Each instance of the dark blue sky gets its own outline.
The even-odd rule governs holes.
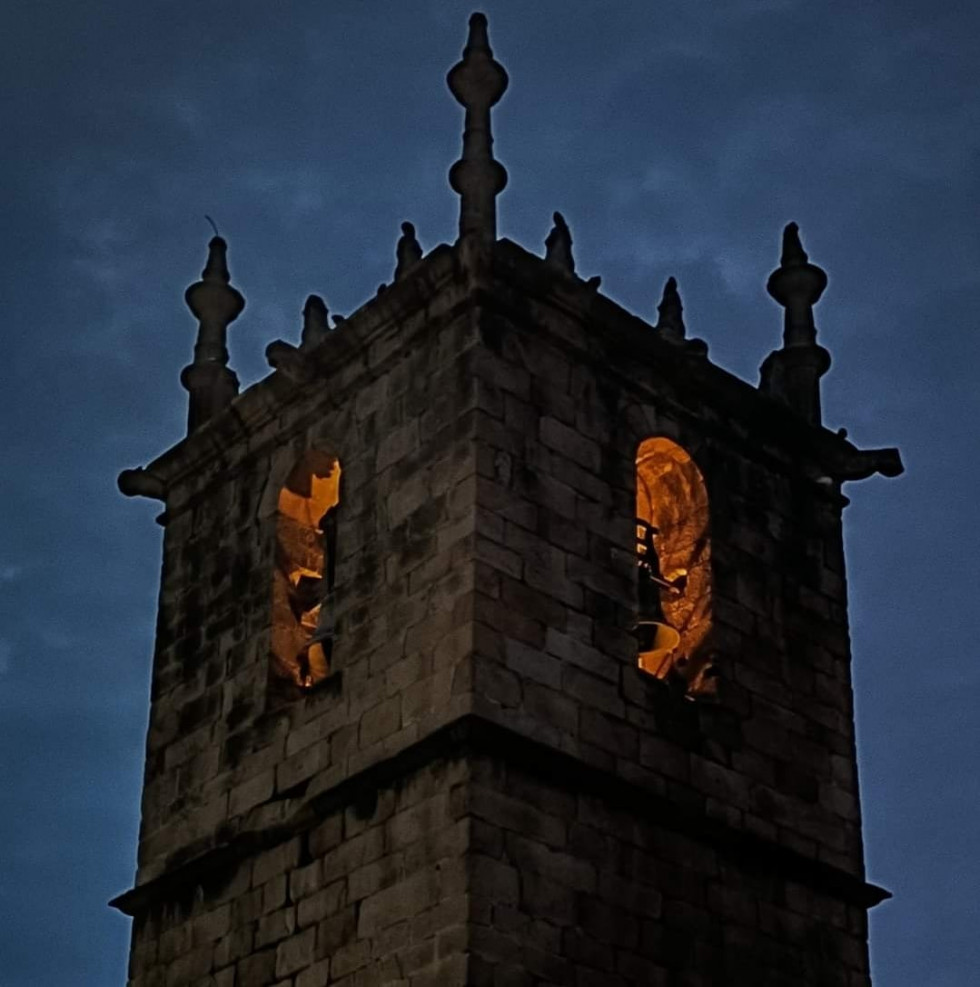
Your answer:
[[[125,501],[114,492],[117,471],[147,461],[182,435],[187,403],[177,375],[190,356],[196,328],[181,295],[202,269],[212,214],[229,242],[232,277],[249,304],[231,331],[232,364],[246,385],[265,375],[264,346],[274,338],[296,339],[305,294],[322,292],[333,312],[348,313],[390,278],[399,222],[412,219],[426,249],[454,238],[457,203],[445,175],[458,154],[462,114],[445,87],[445,70],[458,59],[472,2],[102,0],[97,5],[36,0],[2,10],[2,360],[0,586],[0,986],[123,984],[129,924],[104,903],[132,882],[161,538],[153,503]],[[976,896],[980,881],[980,663],[977,614],[980,231],[980,8],[972,2],[689,0],[683,3],[501,0],[482,5],[512,86],[495,114],[496,150],[511,178],[500,202],[500,234],[539,250],[555,208],[570,221],[580,273],[603,275],[603,292],[650,319],[667,275],[678,276],[689,332],[709,341],[713,360],[755,383],[760,360],[780,342],[780,312],[763,291],[785,221],[798,220],[808,252],[831,276],[816,322],[835,363],[824,384],[825,420],[865,446],[900,444],[909,472],[898,480],[851,484],[846,521],[861,773],[869,875],[896,895],[873,912],[872,957],[878,986],[956,987],[974,982],[980,962]]]

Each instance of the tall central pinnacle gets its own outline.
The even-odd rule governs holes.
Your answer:
[[[496,239],[496,222],[495,199],[506,185],[507,173],[503,166],[493,158],[490,118],[490,109],[502,96],[508,84],[507,72],[494,59],[488,40],[486,16],[475,12],[470,18],[468,40],[461,59],[449,72],[447,82],[452,94],[465,108],[465,117],[462,158],[452,166],[449,176],[451,186],[461,197],[459,233],[460,241],[474,240],[491,245]]]

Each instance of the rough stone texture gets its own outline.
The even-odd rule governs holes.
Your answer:
[[[487,546],[478,553],[477,618],[481,625],[474,657],[475,712],[555,744],[598,766],[661,791],[681,784],[684,797],[739,829],[767,824],[780,844],[862,876],[862,847],[854,772],[834,772],[834,760],[854,757],[839,491],[816,483],[823,472],[800,445],[784,441],[753,390],[703,361],[678,360],[602,299],[590,310],[571,297],[564,312],[553,303],[565,287],[532,279],[521,250],[505,242],[499,253],[518,290],[495,290],[496,312],[483,318],[486,345],[477,366],[482,391],[478,421],[478,529]],[[682,705],[654,712],[659,687],[635,667],[635,646],[628,632],[635,619],[634,503],[636,449],[654,434],[672,438],[694,457],[708,485],[713,555],[712,646],[721,675],[719,702],[689,731],[671,726],[689,719]],[[527,696],[524,677],[508,665],[507,653],[520,645],[561,660],[561,680],[552,693],[574,707],[550,716],[541,714],[539,683]],[[661,744],[676,744],[683,777],[664,778],[647,744],[651,734]],[[520,543],[520,570],[498,551]],[[583,537],[567,537],[561,526],[573,526]],[[499,475],[501,461],[508,463],[506,484]],[[505,517],[523,511],[525,524]]]
[[[466,790],[472,827],[471,868],[484,877],[473,884],[470,933],[473,968],[472,984],[533,983],[626,985],[709,984],[867,984],[865,912],[759,865],[743,852],[735,854],[659,824],[642,804],[611,804],[608,799],[530,775],[522,767],[475,760],[472,779]]]
[[[452,281],[438,297],[443,305],[417,309],[418,294],[434,290],[424,276],[372,303],[371,319],[350,318],[319,350],[325,373],[301,394],[275,375],[253,388],[220,417],[153,464],[156,471],[174,470],[165,518],[166,530],[139,859],[139,881],[148,880],[242,831],[282,822],[308,797],[401,747],[454,715],[453,684],[468,649],[464,618],[473,575],[463,564],[473,538],[475,382],[468,370],[476,337],[467,311],[452,311],[461,294]],[[332,673],[315,694],[278,702],[268,687],[277,496],[292,467],[311,446],[341,457],[344,492],[339,516],[336,606],[338,628]],[[427,264],[430,277],[446,279],[452,272],[447,251]],[[417,305],[404,321],[399,302]]]
[[[839,485],[829,464],[853,447],[781,410],[753,388],[668,340],[579,282],[504,240],[496,245],[492,291],[470,281],[454,250],[440,247],[308,353],[310,381],[272,374],[147,468],[169,491],[137,882],[117,903],[134,917],[131,987],[494,984],[868,984],[865,909],[881,896],[865,884],[855,763]],[[714,702],[694,702],[636,666],[635,455],[641,440],[665,435],[691,453],[707,485],[711,525],[712,649],[721,677]],[[341,458],[343,483],[338,519],[335,645],[331,672],[314,692],[289,696],[268,687],[276,499],[288,473],[309,447]]]
[[[154,903],[136,917],[130,983],[136,985],[232,984],[242,987],[269,985],[427,983],[440,971],[460,962],[468,894],[465,859],[470,824],[459,813],[455,796],[469,772],[464,762],[433,764],[370,798],[326,813],[300,834],[209,873],[168,900]]]

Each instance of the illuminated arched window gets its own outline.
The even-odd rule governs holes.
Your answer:
[[[638,585],[638,663],[643,670],[659,678],[683,681],[691,695],[712,691],[705,645],[711,622],[711,574],[708,499],[703,477],[690,455],[679,445],[663,436],[644,440],[638,448],[636,462],[636,497]]]
[[[329,674],[333,639],[332,593],[336,563],[336,512],[339,501],[340,466],[338,458],[316,451],[306,453],[290,474],[279,495],[276,533],[271,636],[271,675],[274,680],[291,683],[302,689],[311,689]]]

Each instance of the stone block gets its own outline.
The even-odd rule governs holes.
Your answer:
[[[313,963],[316,937],[316,932],[315,928],[309,928],[279,943],[276,952],[275,975],[280,978],[288,977],[305,967],[309,967]]]
[[[331,975],[337,981],[354,972],[364,969],[370,961],[370,941],[362,939],[350,942],[338,948],[330,958]]]
[[[359,745],[366,748],[398,730],[401,723],[401,698],[399,694],[368,709],[361,717],[359,727]]]
[[[579,704],[557,689],[552,688],[529,681],[523,685],[523,709],[532,722],[544,726],[550,726],[567,735],[576,735],[579,724]]]
[[[259,949],[276,943],[292,934],[296,927],[296,920],[295,909],[291,904],[285,907],[261,917],[258,921],[255,932],[255,948]]]
[[[391,887],[379,891],[362,903],[359,914],[358,935],[363,938],[371,937],[375,932],[410,916],[436,903],[438,899],[438,876],[430,871],[425,871],[410,876]]]
[[[504,640],[505,663],[509,669],[523,679],[527,679],[555,690],[560,689],[561,677],[561,663],[557,658],[536,649],[530,648],[520,642],[508,638]]]
[[[635,761],[638,756],[638,734],[636,729],[621,720],[588,708],[582,708],[579,721],[579,735],[582,740],[625,759]]]
[[[244,813],[272,797],[275,787],[275,773],[271,768],[241,783],[231,790],[228,800],[228,815],[233,817]]]
[[[300,901],[297,906],[297,928],[303,928],[320,922],[329,916],[336,914],[347,903],[346,888],[345,880],[338,880]]]
[[[235,987],[267,987],[275,981],[276,949],[268,949],[253,953],[239,961],[236,967]]]
[[[330,961],[328,957],[314,963],[310,966],[298,972],[294,982],[294,987],[322,987],[329,983],[330,967]]]
[[[563,670],[563,689],[565,693],[575,699],[583,706],[589,706],[603,711],[614,717],[625,719],[625,704],[621,696],[618,684],[580,670],[574,666],[566,664]]]
[[[293,869],[289,875],[289,892],[290,900],[295,903],[317,892],[322,887],[322,864],[320,860],[314,860],[311,864]]]

